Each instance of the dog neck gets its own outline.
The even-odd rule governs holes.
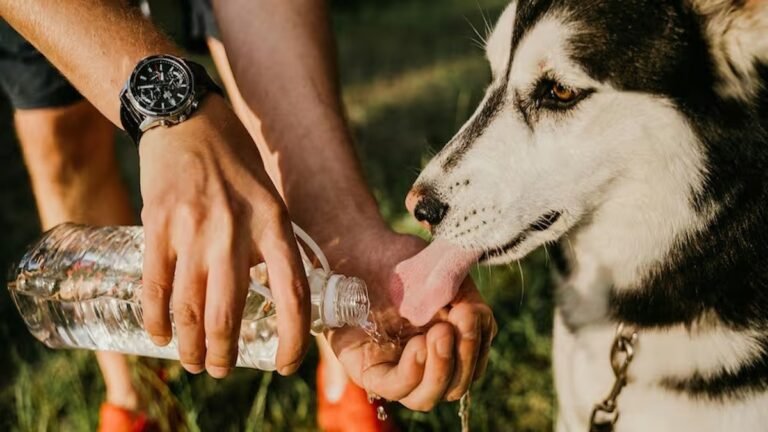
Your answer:
[[[689,325],[705,316],[716,316],[721,322],[737,327],[768,323],[768,296],[763,288],[768,282],[764,269],[768,264],[768,214],[764,207],[768,199],[768,141],[764,118],[746,113],[727,113],[717,112],[708,121],[700,119],[691,128],[695,138],[690,145],[675,145],[679,152],[657,160],[666,161],[658,165],[648,164],[632,169],[607,188],[594,212],[568,234],[561,243],[567,271],[559,298],[559,305],[568,324],[574,326],[603,321],[620,321],[643,327],[661,327],[680,324]],[[743,119],[724,127],[720,118],[725,115]]]
[[[566,317],[566,321],[575,326],[618,318],[612,311],[611,299],[618,293],[630,293],[642,291],[643,282],[656,272],[684,238],[693,235],[706,225],[706,216],[696,212],[687,198],[691,193],[682,188],[670,187],[669,179],[659,176],[653,179],[623,185],[607,192],[604,203],[566,236],[560,244],[567,266],[558,302]],[[649,211],[650,202],[653,210]]]
[[[633,162],[619,168],[615,176],[594,199],[591,211],[564,237],[561,248],[567,260],[569,270],[560,293],[559,303],[568,321],[575,326],[611,318],[610,300],[615,292],[634,292],[642,290],[642,282],[654,273],[684,239],[702,230],[715,212],[716,208],[700,208],[692,197],[702,192],[706,177],[706,165],[705,152],[694,133],[678,115],[671,109],[664,117],[668,123],[662,124],[658,131],[644,131],[647,144],[639,149],[634,149]]]

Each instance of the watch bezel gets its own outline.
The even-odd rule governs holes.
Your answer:
[[[127,83],[127,93],[134,108],[140,113],[148,117],[155,119],[169,119],[184,114],[189,108],[195,99],[195,77],[191,70],[185,61],[178,57],[170,55],[153,55],[143,59],[135,66]],[[146,65],[159,61],[164,61],[173,63],[179,67],[184,73],[188,79],[190,90],[183,101],[172,111],[161,113],[143,107],[137,98],[134,92],[139,73]]]

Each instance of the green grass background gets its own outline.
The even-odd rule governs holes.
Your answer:
[[[448,140],[474,110],[490,77],[472,25],[485,35],[484,15],[493,22],[504,8],[505,0],[346,0],[338,0],[332,4],[344,97],[364,167],[386,218],[401,232],[419,232],[404,210],[403,199],[420,168]],[[488,302],[493,305],[500,330],[492,350],[488,373],[473,387],[472,426],[475,431],[550,431],[555,409],[550,368],[552,300],[546,253],[537,252],[517,266],[475,269],[475,278]],[[149,412],[160,419],[163,430],[220,431],[289,431],[315,430],[314,382],[317,353],[312,351],[297,375],[287,378],[251,370],[239,370],[224,381],[186,374],[175,363],[149,360],[135,361],[136,378],[150,403]],[[28,335],[5,290],[0,290],[0,340],[3,346],[0,357],[0,429],[25,431],[94,430],[104,388],[92,353],[48,350]],[[13,142],[11,116],[8,106],[0,101],[0,267],[7,268],[39,232],[34,203],[17,145]],[[392,403],[387,409],[404,431],[459,430],[458,404],[444,403],[430,413],[415,413]],[[136,154],[123,140],[119,140],[121,162],[138,204]]]

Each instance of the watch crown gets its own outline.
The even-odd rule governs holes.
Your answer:
[[[181,115],[179,118],[179,122],[183,122],[187,120],[187,116],[185,115]]]
[[[160,126],[165,127],[169,126],[168,125],[168,122],[166,120],[162,120],[159,122]]]

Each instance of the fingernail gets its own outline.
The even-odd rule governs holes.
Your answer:
[[[165,346],[169,344],[171,340],[171,337],[167,336],[163,336],[151,335],[150,337],[152,341],[155,345],[161,346]]]
[[[205,366],[201,364],[200,364],[181,363],[183,368],[190,373],[194,374],[198,374],[204,371],[205,370]]]
[[[296,372],[296,371],[299,367],[301,363],[300,361],[281,367],[278,371],[281,375],[286,376],[290,375]]]
[[[454,402],[458,400],[462,397],[462,394],[460,394],[457,392],[456,392],[446,396],[445,400],[448,402]]]
[[[421,365],[425,364],[426,360],[427,354],[426,350],[422,349],[423,350],[419,350],[416,354],[416,359],[417,363]]]
[[[220,378],[225,378],[229,373],[231,369],[231,368],[226,367],[214,366],[210,366],[206,368],[208,372],[213,378],[222,379]]]
[[[447,359],[452,358],[453,354],[453,340],[450,336],[446,336],[437,341],[437,347],[436,345],[437,354],[441,357]]]

